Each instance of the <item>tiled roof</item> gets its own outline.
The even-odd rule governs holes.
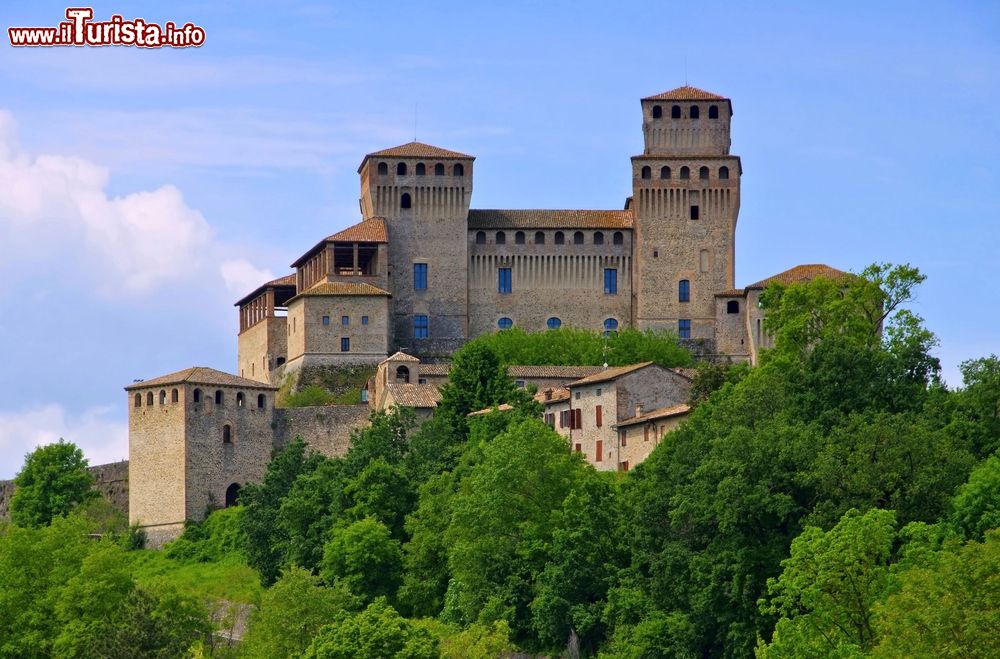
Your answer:
[[[577,379],[592,375],[602,370],[601,366],[563,366],[541,365],[510,365],[508,369],[508,376],[515,378],[554,378]]]
[[[440,158],[454,158],[471,159],[473,156],[423,143],[415,141],[409,143],[385,149],[367,154],[366,158],[371,157],[417,157]]]
[[[546,404],[554,403],[564,401],[569,399],[571,394],[568,388],[549,388],[540,391],[534,396],[534,400]],[[546,394],[550,392],[550,397],[546,398]]]
[[[668,369],[690,380],[693,380],[697,374],[697,369],[693,368],[686,368],[679,367]]]
[[[467,414],[467,417],[472,417],[484,415],[494,411],[494,410],[501,411],[509,411],[514,409],[514,407],[507,403],[503,403],[498,406],[494,407],[486,408],[476,411]]]
[[[407,384],[387,384],[387,390],[397,405],[418,408],[434,408],[441,399],[441,395],[437,387],[433,385]]]
[[[745,295],[745,291],[742,289],[730,289],[721,292],[715,293],[714,297],[741,297]]]
[[[345,229],[326,238],[326,242],[342,241],[345,242],[364,242],[387,243],[388,241],[385,219],[380,217],[373,217]]]
[[[378,287],[367,283],[343,282],[321,282],[302,292],[289,300],[289,302],[300,297],[317,296],[390,296],[390,293]]]
[[[655,362],[649,361],[641,363],[618,367],[609,368],[571,383],[568,385],[570,388],[602,382],[615,379],[621,376],[644,368],[653,364]]]
[[[690,406],[686,404],[678,405],[660,408],[619,422],[615,425],[619,428],[638,424],[650,421],[686,414],[690,411]]]
[[[434,376],[447,376],[450,370],[450,365],[446,363],[433,363],[429,364],[421,364],[419,371],[421,376],[429,375]]]
[[[414,363],[419,363],[420,361],[417,357],[407,354],[401,351],[398,351],[392,355],[379,363],[385,363],[391,361],[400,361]]]
[[[296,274],[294,273],[272,280],[261,285],[235,303],[236,307],[255,298],[268,288],[283,286],[290,286],[294,287],[296,284]]]
[[[277,390],[274,386],[260,382],[243,378],[207,367],[193,367],[140,382],[134,383],[124,388],[128,391],[137,389],[184,383],[244,387],[249,388]]]
[[[468,229],[494,229],[519,228],[530,229],[561,228],[624,229],[631,229],[633,225],[633,214],[631,210],[542,210],[520,209],[470,209],[468,215]]]
[[[789,284],[807,282],[817,278],[841,279],[849,274],[824,264],[803,264],[792,268],[745,287],[748,290],[765,288],[770,284],[775,282]]]
[[[641,100],[730,100],[722,96],[694,87],[685,85],[656,95],[646,97]]]

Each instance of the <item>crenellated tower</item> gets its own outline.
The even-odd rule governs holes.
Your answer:
[[[739,158],[729,153],[732,110],[730,99],[687,86],[642,99],[644,153],[632,158],[633,178],[632,208],[635,230],[633,323],[637,328],[669,329],[687,338],[714,338],[715,315],[714,295],[734,287],[735,233],[739,207],[741,167]]]
[[[405,348],[409,352],[422,355],[449,354],[468,338],[468,255],[466,226],[473,187],[473,157],[418,142],[408,144],[368,154],[359,168],[361,187],[360,205],[364,219],[378,216],[385,218],[391,248],[389,252],[389,285],[392,295],[390,316],[391,350]]]

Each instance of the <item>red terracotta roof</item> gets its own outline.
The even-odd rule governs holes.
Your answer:
[[[568,385],[570,388],[598,383],[615,379],[619,377],[652,365],[654,361],[647,361],[641,363],[624,366],[609,368],[571,383]]]
[[[691,86],[686,85],[655,95],[646,97],[641,100],[728,100],[730,100],[725,97]]]
[[[326,238],[324,242],[364,242],[387,243],[388,238],[385,219],[380,217],[374,217],[345,229]]]
[[[420,360],[416,357],[405,353],[401,351],[397,351],[397,352],[390,356],[380,362],[380,364],[385,363],[391,361],[399,361],[413,363],[420,363]]]
[[[620,428],[660,419],[687,414],[690,410],[690,406],[686,404],[681,404],[657,409],[616,423],[616,428]]]
[[[494,229],[521,228],[525,229],[566,228],[618,229],[631,229],[633,225],[633,214],[631,210],[548,210],[526,209],[470,209],[468,216],[468,226],[470,230],[481,229]]]
[[[819,277],[833,279],[841,279],[849,274],[824,264],[802,264],[747,286],[746,290],[766,288],[770,284],[775,282],[789,284],[807,282]]]
[[[565,388],[549,388],[540,391],[534,396],[534,400],[546,404],[561,402],[569,400],[571,394],[569,389]]]
[[[414,157],[474,159],[474,157],[466,154],[445,149],[424,143],[414,141],[409,143],[385,149],[367,154],[366,159],[370,157]]]
[[[290,302],[301,297],[318,296],[381,296],[392,297],[388,291],[367,283],[343,282],[320,282],[303,292],[289,299]]]
[[[436,386],[432,385],[408,384],[388,384],[385,389],[392,397],[396,405],[417,408],[431,408],[436,407],[441,398],[440,392]]]
[[[577,379],[592,375],[602,370],[601,366],[564,366],[542,365],[510,365],[507,370],[509,376],[513,378],[524,378]]]
[[[493,412],[494,410],[499,411],[510,411],[514,409],[514,407],[507,403],[503,403],[498,406],[494,407],[486,408],[476,411],[468,413],[466,417],[472,417],[479,416]]]
[[[296,273],[277,278],[261,285],[235,303],[235,306],[239,306],[255,298],[262,293],[268,288],[277,287],[295,287],[296,283]]]
[[[180,371],[135,383],[125,387],[126,391],[146,388],[185,383],[228,386],[262,389],[276,390],[278,387],[233,375],[207,367],[192,367]]]

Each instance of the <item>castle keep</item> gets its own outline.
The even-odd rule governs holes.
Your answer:
[[[739,361],[756,361],[759,349],[768,346],[758,300],[769,281],[793,282],[844,274],[823,265],[802,265],[742,289],[734,289],[735,233],[740,204],[741,162],[730,150],[731,103],[727,98],[686,86],[640,100],[644,150],[631,158],[632,194],[615,210],[471,209],[475,157],[416,142],[367,154],[359,165],[361,222],[318,241],[291,265],[295,272],[266,283],[239,300],[238,376],[198,367],[127,386],[130,430],[129,515],[158,544],[180,533],[185,519],[200,519],[208,509],[233,504],[241,484],[261,480],[272,452],[298,435],[327,456],[343,455],[349,445],[349,432],[366,423],[369,410],[408,406],[425,418],[436,406],[449,366],[441,361],[473,336],[516,326],[532,332],[570,326],[612,332],[625,327],[670,331],[706,352]],[[640,462],[687,411],[690,375],[641,363],[627,368],[511,366],[508,372],[520,386],[537,385],[546,421],[599,469],[626,470]],[[365,389],[367,404],[283,409],[275,405],[279,385],[304,368],[373,365],[376,370]]]

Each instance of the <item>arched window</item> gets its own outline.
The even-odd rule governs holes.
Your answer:
[[[721,166],[719,170],[719,179],[724,180],[729,180],[729,168],[725,166]]]
[[[698,106],[690,106],[689,113],[689,117],[692,119],[698,119],[700,116],[700,110]]]
[[[658,105],[654,105],[652,109],[652,119],[660,119],[662,116],[662,107]]]
[[[223,426],[222,438],[224,444],[230,444],[233,442],[231,425],[227,424]]]
[[[426,169],[425,164],[421,162],[416,165],[416,172],[415,172],[417,176],[422,176],[426,174]]]
[[[641,179],[651,179],[651,168],[648,166],[643,166],[641,170]]]
[[[704,166],[699,169],[699,178],[702,180],[708,180],[709,176],[709,167]]]
[[[548,329],[559,329],[561,326],[561,320],[557,317],[549,317],[546,322]]]
[[[380,175],[388,175],[388,164],[383,162],[378,163],[377,172]]]
[[[266,406],[266,396],[263,394],[258,394],[257,401],[257,409],[264,409]]]
[[[599,231],[594,233],[593,240],[593,245],[604,245],[604,234]]]
[[[179,394],[178,389],[174,388],[171,393],[171,403],[175,403],[179,402]]]
[[[159,393],[159,403],[161,406],[166,404],[166,400],[167,396],[165,390],[161,390]]]
[[[513,320],[507,317],[503,317],[498,320],[498,325],[499,329],[503,330],[511,328],[513,325]]]
[[[140,393],[136,393],[134,397],[134,407],[139,408],[141,407],[142,403],[142,397]]]
[[[477,244],[482,245],[486,244],[486,233],[483,231],[479,231],[476,233],[475,242]]]
[[[238,484],[234,483],[227,488],[225,496],[225,506],[228,507],[236,506],[238,503],[238,499],[241,487]]]
[[[525,244],[525,235],[523,231],[519,231],[515,233],[515,244],[521,245]]]
[[[719,119],[719,111],[718,106],[712,105],[709,109],[709,119]]]
[[[411,195],[408,193],[403,193],[401,197],[400,207],[403,209],[411,209]]]
[[[563,232],[557,231],[554,235],[554,244],[559,245],[565,244],[565,237]]]
[[[403,161],[397,164],[396,172],[398,176],[403,176],[407,174],[407,166]]]
[[[445,168],[443,164],[438,162],[435,166],[435,168],[434,172],[436,176],[443,176],[445,173]]]
[[[505,244],[506,240],[505,233],[501,231],[495,234],[495,244]]]
[[[663,166],[660,171],[660,179],[671,179],[671,171],[669,166]]]
[[[603,323],[604,333],[605,336],[609,336],[613,332],[617,331],[619,324],[617,320],[613,318],[606,318]]]
[[[545,244],[545,234],[541,231],[536,231],[534,238],[534,243],[540,245]]]
[[[402,365],[396,368],[396,383],[409,383],[410,379],[410,374],[409,369],[405,366]]]
[[[215,404],[220,406],[223,405],[223,391],[218,389],[215,393]]]
[[[690,301],[690,284],[689,280],[684,279],[679,281],[678,290],[678,298],[679,302],[686,302]]]
[[[613,244],[618,246],[623,245],[623,233],[619,231],[614,233],[613,238]]]
[[[236,406],[240,408],[244,407],[245,401],[245,397],[243,392],[237,392],[236,399]]]
[[[464,166],[460,163],[456,163],[453,168],[453,176],[464,176]]]
[[[683,166],[680,170],[680,174],[679,175],[681,180],[686,180],[690,179],[690,170],[687,166]]]
[[[193,391],[193,402],[196,403],[200,403],[201,401],[201,392],[200,388],[195,388]]]
[[[147,394],[146,401],[146,405],[151,407],[154,403],[154,397],[152,392],[148,392]]]
[[[671,109],[671,118],[676,119],[681,118],[681,109],[678,105],[674,105]]]
[[[578,231],[574,233],[574,245],[584,245],[584,236],[583,232]]]
[[[739,314],[739,302],[735,300],[727,301],[727,314]]]

